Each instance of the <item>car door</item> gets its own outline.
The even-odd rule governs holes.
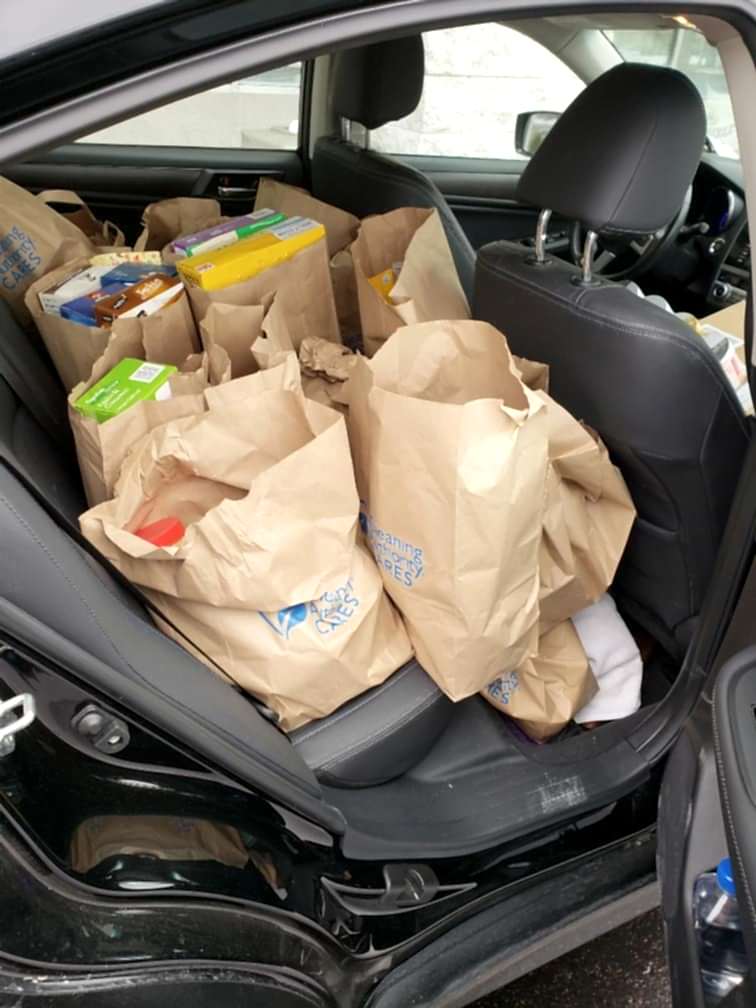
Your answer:
[[[110,220],[123,230],[129,244],[139,235],[141,213],[148,203],[178,196],[218,198],[224,213],[232,216],[248,211],[261,177],[270,177],[301,185],[304,174],[302,151],[306,139],[303,111],[309,86],[310,64],[296,63],[230,82],[162,106],[25,161],[3,167],[6,177],[35,192],[51,189],[75,190],[101,220]]]
[[[726,837],[734,871],[739,918],[750,972],[739,991],[731,995],[733,1004],[752,1004],[754,997],[752,978],[756,964],[756,646],[752,645],[734,656],[722,671],[715,688],[713,710],[713,735]]]
[[[584,81],[547,47],[512,27],[497,23],[449,28],[424,33],[425,73],[422,97],[416,110],[403,119],[369,132],[370,148],[401,159],[431,178],[445,196],[475,249],[492,240],[532,238],[535,233],[537,210],[519,204],[515,190],[528,158],[517,150],[516,129],[518,114],[533,111],[562,112],[584,86]],[[552,238],[560,229],[557,221],[552,228]]]
[[[748,975],[720,1004],[729,1008],[756,1004],[753,978],[756,974],[756,781],[756,491],[756,443],[752,436],[690,662],[701,682],[699,699],[688,718],[666,764],[659,805],[657,863],[674,1008],[707,1008],[712,1002],[705,996],[702,968],[705,959],[696,892],[701,879],[715,871],[721,860],[729,856],[735,868],[738,906],[750,965]],[[753,306],[750,296],[746,308],[745,357],[752,359]],[[755,386],[752,368],[748,368],[752,393]]]

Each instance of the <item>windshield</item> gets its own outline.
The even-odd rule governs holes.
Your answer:
[[[706,108],[708,137],[716,153],[733,158],[739,158],[739,148],[727,83],[718,52],[699,32],[684,28],[661,28],[654,30],[608,30],[603,32],[625,61],[651,63],[675,68],[685,73],[698,88]]]

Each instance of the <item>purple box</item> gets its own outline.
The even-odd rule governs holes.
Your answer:
[[[262,209],[249,214],[234,218],[198,232],[177,238],[173,243],[174,252],[182,256],[196,256],[233,243],[285,220],[285,215],[269,209]]]

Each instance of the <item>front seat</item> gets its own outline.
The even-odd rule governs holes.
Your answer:
[[[479,250],[473,315],[494,324],[506,334],[514,353],[550,364],[552,396],[600,433],[624,475],[639,513],[614,588],[626,611],[678,656],[689,641],[708,586],[746,448],[749,429],[736,395],[707,345],[683,321],[637,296],[625,287],[596,277],[588,282],[577,268],[550,256],[540,265],[531,251],[512,243],[496,242]],[[667,225],[677,214],[698,165],[705,140],[705,114],[699,94],[687,78],[675,70],[626,63],[612,69],[592,83],[562,115],[522,174],[517,197],[601,234],[645,236]]]
[[[340,207],[359,217],[387,212],[405,206],[434,208],[439,211],[462,285],[469,299],[472,291],[475,261],[474,250],[439,189],[427,176],[394,158],[373,152],[338,136],[325,136],[316,141],[311,164],[312,192],[316,197]],[[332,60],[330,99],[332,111],[343,120],[360,124],[370,131],[410,114],[417,108],[422,94],[424,78],[424,51],[422,37],[418,35],[364,46],[337,53]]]

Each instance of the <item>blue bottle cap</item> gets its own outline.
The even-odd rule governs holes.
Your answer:
[[[730,858],[723,858],[720,862],[717,868],[717,880],[721,890],[733,898],[736,894],[735,882],[731,860]]]

